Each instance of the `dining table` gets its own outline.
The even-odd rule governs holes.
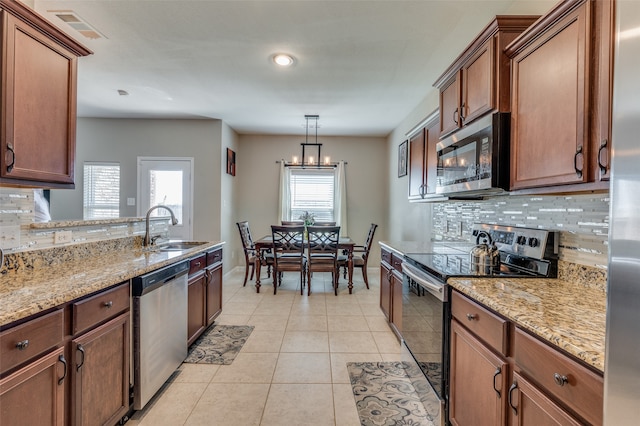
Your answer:
[[[257,254],[256,265],[255,263],[256,273],[256,284],[255,284],[257,293],[260,293],[261,281],[260,277],[261,275],[261,268],[264,258],[264,252],[272,248],[273,244],[272,235],[267,235],[253,242]],[[348,286],[349,294],[352,294],[353,286],[353,254],[355,243],[349,236],[339,237],[338,245],[338,249],[346,252],[347,256]]]

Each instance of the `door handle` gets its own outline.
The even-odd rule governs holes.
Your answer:
[[[498,398],[501,398],[501,393],[496,387],[496,379],[501,373],[501,367],[497,367],[493,377],[493,387],[498,396]]]
[[[82,359],[81,363],[76,366],[76,371],[79,371],[80,369],[83,365],[85,361],[85,351],[82,345],[78,343],[77,347],[77,351],[81,352],[82,356]]]
[[[578,155],[579,156],[583,155],[583,147],[579,146],[576,151],[575,155],[574,156],[574,168],[576,175],[580,178],[582,178],[583,174],[583,173],[582,169],[578,169],[577,163],[578,159]]]
[[[508,397],[508,402],[513,411],[514,415],[518,416],[517,415],[517,406],[516,408],[513,404],[513,401],[512,392],[517,389],[518,386],[516,381],[514,381],[509,390]]]
[[[58,385],[61,385],[65,379],[67,374],[67,362],[63,355],[61,354],[57,360],[63,364],[63,375],[62,377],[58,379]]]
[[[7,151],[5,154],[5,159],[7,163],[7,173],[9,173],[13,170],[15,163],[15,152],[12,144],[8,143],[7,144]],[[7,154],[11,153],[11,160],[9,163]]]
[[[601,162],[601,157],[602,151],[606,148],[608,144],[608,140],[607,139],[603,139],[599,148],[598,153],[598,164],[600,171],[601,175],[602,175],[606,174],[607,170],[607,166]]]

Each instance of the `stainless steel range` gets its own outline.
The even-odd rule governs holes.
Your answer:
[[[485,224],[475,224],[472,229],[474,242],[435,242],[430,253],[406,253],[402,265],[404,277],[403,281],[402,334],[405,361],[417,367],[408,369],[412,374],[412,381],[426,409],[436,424],[448,424],[449,327],[450,319],[450,309],[449,305],[450,291],[446,283],[448,278],[472,276],[521,278],[534,277],[555,277],[557,273],[557,233],[544,230]],[[488,251],[495,250],[495,263],[486,268],[479,268],[471,254],[472,249],[476,255],[479,245],[486,245]]]

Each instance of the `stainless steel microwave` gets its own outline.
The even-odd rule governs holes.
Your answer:
[[[437,145],[437,170],[436,193],[452,197],[475,197],[509,191],[509,150],[510,113],[493,113],[481,118],[441,141]]]

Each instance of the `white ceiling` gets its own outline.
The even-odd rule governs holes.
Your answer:
[[[93,51],[93,55],[79,59],[78,84],[78,115],[82,117],[181,118],[220,118],[240,134],[304,134],[305,114],[319,114],[320,135],[386,136],[433,91],[432,83],[496,14],[544,14],[556,0],[459,0],[383,1],[366,0],[344,1],[201,0],[197,1],[108,0],[76,1],[35,0],[35,9]],[[71,10],[106,37],[96,40],[87,39],[52,14],[49,10]],[[295,66],[278,70],[269,59],[276,52],[289,53],[296,58]],[[118,96],[118,89],[126,90],[130,96]]]

